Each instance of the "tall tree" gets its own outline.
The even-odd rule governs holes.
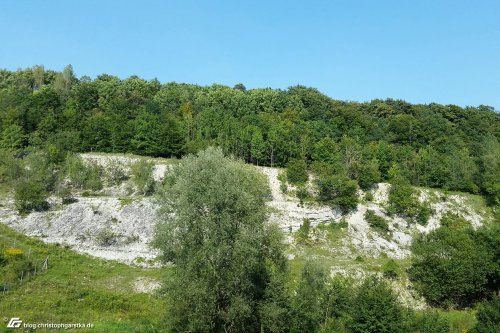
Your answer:
[[[191,155],[184,159],[167,180],[161,196],[164,208],[163,222],[158,226],[155,244],[161,251],[163,260],[172,262],[174,266],[171,277],[165,281],[166,290],[172,305],[169,309],[172,331],[221,332],[250,332],[271,331],[269,327],[262,327],[267,320],[263,321],[261,310],[264,304],[273,305],[274,312],[279,314],[280,291],[284,289],[276,286],[281,280],[272,278],[274,272],[284,271],[286,264],[278,234],[265,224],[266,216],[265,202],[270,194],[264,176],[241,162],[224,157],[220,149],[209,148],[195,156]],[[279,298],[276,302],[271,301],[273,297]]]

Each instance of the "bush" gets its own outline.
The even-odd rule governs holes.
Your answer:
[[[383,274],[386,278],[393,279],[395,279],[399,277],[401,270],[399,265],[394,259],[390,259],[384,264],[382,268]]]
[[[299,243],[301,243],[306,241],[309,239],[310,227],[310,221],[308,218],[304,218],[302,223],[297,232],[297,239]]]
[[[414,217],[414,221],[419,224],[425,226],[433,212],[432,208],[427,204],[419,204],[418,207],[416,216]]]
[[[477,320],[477,324],[472,331],[472,333],[496,333],[500,332],[500,297],[498,294],[494,294],[491,300],[485,301],[480,305],[476,316]]]
[[[319,193],[318,197],[319,201],[329,204],[333,207],[338,208],[345,214],[352,210],[356,209],[358,201],[357,192],[357,182],[344,176],[338,176],[320,175],[316,181],[318,187]]]
[[[395,182],[391,184],[389,195],[389,211],[392,213],[401,215],[406,216],[410,216],[414,215],[415,211],[415,202],[419,200],[416,197],[416,193],[412,186],[408,183],[402,182]]]
[[[386,234],[389,230],[388,222],[382,217],[375,214],[376,213],[372,210],[367,210],[364,215],[365,219],[372,228],[382,233]]]
[[[450,333],[450,322],[445,318],[441,316],[438,312],[434,311],[428,311],[415,315],[411,322],[411,332],[418,333]]]
[[[32,211],[41,211],[46,210],[50,207],[46,199],[46,192],[42,184],[36,180],[23,178],[25,179],[18,180],[14,187],[14,197],[16,209],[21,213],[28,213]]]
[[[150,195],[154,193],[155,186],[155,182],[153,178],[153,174],[154,164],[146,160],[142,160],[132,165],[132,170],[133,180],[141,194],[144,195]]]
[[[397,214],[407,218],[414,222],[422,225],[426,225],[433,211],[427,203],[420,204],[416,191],[410,184],[403,181],[398,181],[391,184],[391,187],[389,193],[389,213],[393,214]]]
[[[23,172],[22,164],[14,157],[12,152],[5,150],[0,150],[0,183],[8,183],[12,184],[15,180],[21,176]]]
[[[351,333],[382,332],[391,333],[406,332],[405,327],[405,319],[403,309],[392,289],[387,283],[376,278],[367,278],[359,288],[351,311],[352,320],[348,324]]]
[[[295,184],[302,184],[308,181],[307,165],[304,160],[300,160],[296,159],[298,160],[291,160],[287,165],[287,178],[290,183]]]
[[[365,201],[368,202],[372,202],[374,200],[374,196],[373,196],[372,192],[366,192],[364,196]]]
[[[300,201],[301,206],[303,204],[305,199],[309,197],[309,194],[307,190],[304,186],[299,186],[297,190],[297,196]]]
[[[117,240],[117,235],[110,230],[108,229],[103,229],[97,234],[95,239],[97,244],[101,246],[110,246],[116,244]]]
[[[496,289],[495,281],[498,281],[498,272],[494,256],[498,254],[497,244],[488,241],[488,234],[483,231],[474,231],[470,229],[455,230],[443,227],[415,240],[412,246],[412,250],[414,257],[412,265],[408,271],[409,276],[415,287],[426,299],[431,305],[443,307],[456,307],[460,308],[469,307],[489,293],[490,289]]]
[[[107,165],[106,170],[106,177],[110,185],[118,185],[122,182],[128,179],[128,176],[122,164],[118,162],[114,161],[112,161]]]
[[[280,183],[280,191],[284,194],[286,194],[288,191],[288,187],[286,175],[286,172],[279,172],[277,178]]]
[[[96,191],[102,189],[102,179],[101,181],[102,170],[99,166],[93,163],[85,163],[81,157],[74,155],[69,155],[66,159],[64,164],[65,176],[70,180],[71,184],[74,188]]]

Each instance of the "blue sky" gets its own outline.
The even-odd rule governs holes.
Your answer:
[[[162,83],[171,81],[204,84],[220,83],[231,86],[242,81],[248,88],[266,87],[283,88],[298,84],[315,87],[335,99],[359,101],[390,97],[417,103],[435,102],[465,106],[490,105],[500,111],[500,1],[433,0],[311,1],[217,1],[122,1],[3,0],[0,4],[0,67],[12,70],[42,63],[47,68],[61,70],[67,64],[72,64],[78,76],[108,73],[124,78],[135,74],[147,79],[158,78]]]

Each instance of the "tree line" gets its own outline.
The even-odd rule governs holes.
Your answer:
[[[500,121],[500,115],[489,106],[468,107],[434,104],[411,104],[401,100],[385,99],[362,103],[333,100],[313,88],[294,86],[285,90],[265,88],[248,90],[241,84],[231,87],[219,85],[203,86],[171,82],[163,84],[156,80],[145,80],[135,76],[123,80],[104,73],[94,79],[84,76],[77,79],[70,64],[61,73],[38,66],[16,71],[0,70],[0,147],[19,153],[30,147],[50,147],[57,150],[78,152],[87,151],[130,153],[159,157],[178,157],[199,151],[209,146],[218,145],[226,153],[258,165],[283,166],[294,160],[304,160],[311,169],[322,170],[355,180],[361,185],[368,180],[385,181],[390,179],[390,168],[396,165],[405,179],[413,185],[426,186],[484,194],[494,203],[500,201]]]

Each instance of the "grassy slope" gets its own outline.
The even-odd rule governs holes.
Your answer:
[[[155,295],[136,293],[133,289],[133,281],[141,276],[160,280],[162,272],[158,269],[147,269],[132,267],[116,262],[101,260],[79,254],[56,245],[47,245],[40,241],[22,235],[5,226],[0,224],[0,245],[4,247],[12,247],[15,241],[16,247],[25,250],[30,247],[32,255],[40,261],[48,254],[50,266],[48,270],[15,288],[2,297],[0,292],[0,319],[14,317],[19,317],[26,322],[73,322],[94,323],[96,327],[91,332],[135,332],[152,331],[148,328],[161,326],[164,304],[162,299]],[[4,325],[0,325],[0,332],[6,330]],[[80,328],[79,332],[85,332]]]

